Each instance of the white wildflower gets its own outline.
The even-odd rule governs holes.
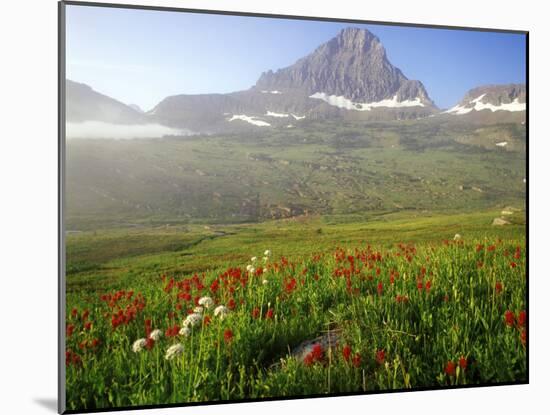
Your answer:
[[[194,308],[193,312],[198,314],[202,314],[203,312],[203,308],[202,306],[198,306]]]
[[[269,258],[266,256],[264,256],[263,259],[264,262],[267,262]]]
[[[184,349],[183,345],[179,343],[178,343],[169,347],[166,352],[165,358],[166,360],[170,360],[177,356],[181,355],[183,353]]]
[[[265,278],[262,282],[263,285],[267,285],[268,284],[268,280],[266,279]]]
[[[195,326],[201,322],[202,320],[202,315],[197,313],[193,313],[193,314],[188,315],[184,321],[183,324],[184,327]]]
[[[457,235],[456,233],[453,239],[456,241],[461,239],[462,237],[461,235],[457,233]]]
[[[247,265],[246,269],[249,273],[250,271],[250,270],[254,268],[253,266],[249,264],[250,265]]]
[[[208,309],[209,308],[213,305],[213,301],[211,297],[205,296],[206,297],[201,297],[198,302],[198,304]]]
[[[158,341],[162,335],[162,331],[159,329],[155,329],[150,333],[149,338],[155,341]]]
[[[188,337],[191,333],[191,331],[189,327],[182,327],[179,332],[179,335],[186,337]]]
[[[257,257],[255,256],[251,258],[251,262],[255,262],[257,259]]]
[[[219,316],[221,320],[222,319],[229,313],[229,309],[225,306],[223,305],[219,305],[221,306],[216,307],[214,311],[214,316]]]
[[[255,273],[256,269],[253,267],[252,267],[247,271],[251,274]]]
[[[143,350],[143,349],[146,345],[147,342],[145,338],[142,338],[135,341],[132,346],[132,349],[134,353],[137,353]]]
[[[266,257],[272,256],[271,255],[271,250],[265,250],[264,255]]]

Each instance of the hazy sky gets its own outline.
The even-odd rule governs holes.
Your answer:
[[[311,52],[319,45],[335,36],[342,28],[350,26],[366,28],[379,37],[386,50],[391,63],[401,69],[408,78],[422,81],[431,97],[440,108],[454,106],[470,88],[484,84],[525,82],[525,35],[450,30],[415,28],[381,25],[369,25],[197,14],[143,10],[122,9],[69,5],[67,9],[67,78],[88,84],[98,91],[128,104],[136,104],[148,111],[168,95],[238,91],[251,87],[263,71],[285,67]]]

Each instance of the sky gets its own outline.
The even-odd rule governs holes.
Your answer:
[[[408,79],[421,80],[435,104],[441,108],[448,108],[458,103],[469,89],[485,84],[526,83],[526,64],[525,35],[519,34],[408,27],[387,25],[345,23],[250,17],[68,5],[66,16],[66,67],[68,79],[88,84],[95,90],[127,104],[136,104],[146,111],[151,109],[165,97],[178,94],[223,93],[247,89],[253,86],[262,72],[282,68],[290,65],[336,35],[344,28],[350,26],[368,29],[380,39],[386,50],[389,61],[400,69]]]

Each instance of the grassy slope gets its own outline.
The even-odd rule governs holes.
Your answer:
[[[434,211],[447,210],[474,211],[507,204],[521,206],[525,197],[525,159],[522,126],[504,125],[477,128],[433,125],[428,122],[352,125],[327,124],[307,124],[297,129],[260,131],[250,135],[194,137],[180,139],[115,141],[109,140],[73,140],[67,145],[67,229],[93,229],[134,224],[239,223],[294,216],[306,213],[326,215],[361,215],[372,211],[427,210]],[[510,142],[506,149],[496,147],[494,143],[503,140]]]
[[[316,252],[327,252],[338,246],[358,246],[366,243],[389,248],[400,242],[407,243],[440,242],[445,239],[452,239],[456,232],[470,239],[496,238],[511,239],[524,238],[525,230],[523,214],[517,213],[514,217],[515,224],[502,227],[491,226],[492,219],[500,215],[499,210],[489,210],[484,212],[446,215],[412,214],[403,212],[372,217],[370,221],[354,222],[342,222],[342,217],[304,217],[272,221],[256,224],[221,225],[208,227],[198,225],[91,231],[68,235],[67,246],[68,291],[104,289],[111,287],[122,287],[136,278],[152,278],[164,273],[179,273],[186,274],[218,269],[228,266],[242,266],[250,256],[259,255],[267,248],[279,255],[296,258]]]

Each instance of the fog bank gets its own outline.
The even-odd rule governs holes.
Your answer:
[[[159,138],[169,135],[192,135],[191,131],[182,129],[177,129],[157,124],[135,124],[129,125],[115,124],[98,121],[86,121],[81,123],[68,122],[66,125],[66,137],[70,139],[128,139]]]

